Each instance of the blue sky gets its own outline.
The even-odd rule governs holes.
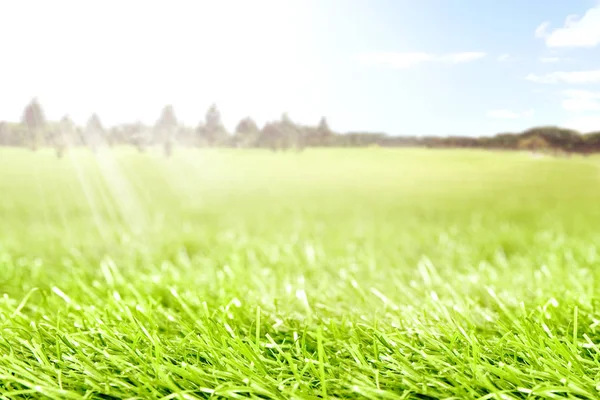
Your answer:
[[[153,123],[164,104],[172,103],[181,121],[191,125],[198,124],[209,104],[216,100],[230,129],[241,118],[250,114],[261,124],[286,112],[297,122],[315,123],[322,114],[327,116],[333,128],[340,131],[364,130],[413,135],[479,135],[521,130],[534,125],[556,124],[585,130],[600,130],[600,3],[596,0],[543,1],[415,0],[306,0],[134,1],[59,1],[26,0],[0,3],[0,119],[18,120],[25,104],[34,96],[40,99],[49,118],[57,119],[66,113],[81,124],[95,111],[107,125],[138,120]]]

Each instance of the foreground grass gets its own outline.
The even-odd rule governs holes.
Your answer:
[[[274,154],[258,151],[181,151],[172,159],[125,150],[93,156],[82,150],[57,161],[51,153],[0,149],[0,326],[0,398],[108,399],[135,398],[191,399],[198,398],[436,398],[600,398],[600,321],[599,294],[600,159],[534,159],[525,154],[458,151],[395,150],[314,150],[299,154]]]

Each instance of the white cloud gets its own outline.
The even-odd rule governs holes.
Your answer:
[[[593,132],[596,131],[600,131],[600,116],[583,116],[581,117],[577,117],[570,120],[564,125],[568,128],[573,129],[583,133]]]
[[[445,61],[456,64],[474,61],[482,58],[486,56],[486,53],[482,52],[464,52],[460,53],[455,53],[444,55],[439,58],[440,61]]]
[[[549,21],[545,21],[538,26],[535,31],[535,37],[539,38],[543,38],[547,37],[548,33],[547,32],[547,28],[549,27],[550,23]]]
[[[420,52],[408,53],[380,52],[378,53],[365,53],[360,55],[360,60],[366,64],[375,65],[386,65],[391,67],[400,69],[414,67],[422,63],[435,60],[436,56],[429,53],[418,53]]]
[[[562,102],[563,109],[570,111],[582,112],[583,111],[600,111],[600,92],[596,92],[585,90],[575,90],[571,89],[563,92],[566,98]]]
[[[501,62],[508,61],[510,59],[510,55],[508,54],[502,54],[496,58],[498,59],[497,60]]]
[[[540,60],[540,62],[545,63],[555,63],[560,61],[561,59],[558,57],[541,57]]]
[[[567,16],[565,20],[565,26],[566,28],[570,28],[576,26],[578,19],[578,15],[574,14],[571,14]]]
[[[532,82],[541,83],[553,84],[556,83],[585,84],[600,83],[600,70],[585,70],[583,71],[573,71],[569,72],[559,71],[554,72],[543,75],[530,74],[524,78]]]
[[[585,133],[595,131],[600,131],[600,115],[597,114],[600,110],[600,91],[594,91],[575,89],[564,90],[563,94],[565,97],[562,102],[563,109],[572,113],[572,118],[564,125],[570,128]]]
[[[491,118],[506,119],[514,119],[519,117],[519,114],[515,112],[508,110],[491,110],[487,111],[486,115]]]
[[[403,69],[415,67],[421,64],[429,62],[442,62],[456,64],[470,62],[480,59],[487,55],[483,52],[462,52],[437,55],[432,53],[418,52],[399,53],[395,52],[374,52],[372,53],[364,53],[359,55],[360,62],[370,65],[384,65],[394,68]]]
[[[545,22],[538,26],[535,32],[536,37],[545,39],[547,47],[594,47],[600,44],[600,3],[597,6],[590,9],[580,18],[575,15],[570,15],[566,18],[564,26],[548,32],[549,23]]]
[[[522,113],[522,117],[529,118],[533,117],[534,113],[534,110],[532,109],[528,109],[530,110],[527,110]]]
[[[526,118],[530,118],[534,115],[534,110],[530,109],[523,112],[517,112],[509,110],[503,109],[497,109],[495,110],[488,110],[486,114],[488,117],[498,119],[513,119]]]

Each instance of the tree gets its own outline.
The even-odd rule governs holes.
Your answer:
[[[176,130],[175,134],[177,139],[177,142],[187,146],[193,146],[197,145],[198,138],[197,133],[197,129],[192,127],[186,126],[180,124]]]
[[[104,128],[97,114],[95,112],[88,120],[86,128],[87,132],[94,134],[98,134],[104,132]]]
[[[217,130],[223,128],[220,112],[217,107],[214,103],[209,107],[205,116],[205,125],[208,130]]]
[[[201,144],[209,146],[220,145],[225,143],[227,139],[227,132],[221,120],[221,115],[215,103],[213,103],[206,112],[204,124],[200,124],[197,129],[197,133]]]
[[[281,124],[278,122],[268,122],[262,128],[259,136],[258,143],[259,147],[270,148],[273,152],[283,148],[283,136],[281,130]]]
[[[89,146],[92,151],[96,152],[98,148],[105,140],[105,131],[103,126],[97,114],[94,113],[88,120],[87,124],[86,124],[84,140],[86,145]]]
[[[304,139],[301,135],[302,133],[298,126],[293,122],[287,113],[283,113],[281,117],[281,121],[279,123],[279,129],[281,137],[281,148],[289,148],[294,147],[297,149],[303,149],[303,139]]]
[[[135,123],[127,126],[127,135],[131,144],[141,153],[146,152],[146,147],[148,143],[148,135],[146,134],[147,130],[141,121]]]
[[[329,127],[326,117],[323,116],[320,120],[316,132],[316,136],[317,134],[316,140],[318,146],[329,146],[333,133]]]
[[[46,126],[46,120],[40,104],[35,97],[25,108],[22,118],[22,122],[27,129],[27,138],[29,148],[33,151],[37,150],[37,149],[40,144],[41,136]]]
[[[76,138],[76,128],[75,124],[68,115],[64,115],[61,119],[58,124],[58,131],[60,136],[67,146],[73,146],[79,144],[80,138]]]
[[[575,151],[584,145],[584,138],[580,133],[573,130],[552,126],[540,126],[542,127],[537,127],[527,130],[520,135],[523,137],[529,137],[538,136],[544,139],[549,145],[551,147],[555,149],[559,149],[568,153]]]
[[[234,139],[237,146],[242,147],[252,147],[257,140],[260,132],[258,127],[254,120],[251,117],[247,117],[240,120],[235,129]]]
[[[551,147],[547,141],[543,138],[537,135],[533,135],[535,136],[530,136],[524,137],[520,140],[518,145],[519,149],[528,150],[533,152],[538,151],[542,151],[547,150]]]
[[[177,127],[178,123],[173,106],[171,105],[166,105],[162,110],[161,115],[156,124],[156,128],[160,129],[169,130],[173,130]]]
[[[124,133],[124,128],[120,125],[118,126],[114,126],[109,129],[106,133],[107,140],[110,144],[112,146],[123,144],[127,143]]]
[[[584,135],[584,144],[580,147],[579,152],[585,155],[588,155],[592,153],[599,152],[600,150],[600,132],[592,132]]]
[[[332,145],[335,138],[333,133],[329,127],[326,117],[322,117],[319,122],[317,126],[308,126],[304,128],[304,140],[306,141],[306,145],[309,146],[319,147],[328,146]],[[348,146],[348,141],[344,139],[343,142]],[[372,133],[363,133],[369,135]]]
[[[7,123],[3,121],[0,121],[0,146],[7,146],[11,145],[10,131]]]
[[[163,108],[160,118],[159,118],[155,125],[155,133],[157,137],[157,140],[163,144],[165,154],[168,158],[172,153],[173,141],[173,136],[177,129],[178,124],[176,116],[173,107],[170,105],[168,105]]]
[[[57,157],[61,159],[68,147],[73,146],[76,142],[76,130],[75,125],[68,115],[64,115],[61,119],[57,124],[53,124],[52,131],[50,138],[50,142],[55,148]]]

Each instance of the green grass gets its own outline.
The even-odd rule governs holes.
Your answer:
[[[125,149],[95,157],[81,149],[58,161],[50,150],[34,153],[0,149],[0,398],[107,399],[284,398],[481,399],[546,398],[600,398],[600,158],[532,158],[528,154],[469,151],[360,149],[320,150],[282,154],[259,151],[179,151],[169,161],[156,153],[141,154]]]

